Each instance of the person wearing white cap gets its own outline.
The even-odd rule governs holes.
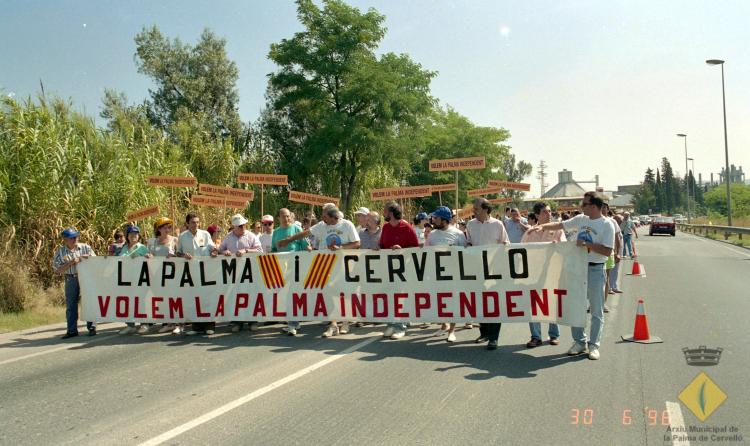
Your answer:
[[[259,237],[264,253],[270,253],[272,249],[272,237],[274,229],[274,217],[270,215],[265,215],[261,217],[262,226],[262,231]]]
[[[354,214],[357,225],[356,229],[359,232],[363,230],[367,225],[369,219],[370,211],[367,207],[360,207]]]
[[[244,253],[251,252],[263,252],[262,246],[257,236],[246,229],[248,221],[245,217],[240,214],[236,214],[231,217],[231,221],[233,228],[222,241],[219,247],[219,253],[225,256],[234,256],[241,257]],[[234,332],[239,332],[244,324],[242,321],[233,321],[231,331]],[[258,323],[250,323],[251,332],[257,330]]]

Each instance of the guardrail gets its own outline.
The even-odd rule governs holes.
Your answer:
[[[714,235],[723,234],[725,240],[727,240],[731,234],[737,234],[739,239],[742,240],[743,235],[750,235],[750,228],[712,225],[701,225],[678,223],[677,226],[681,231],[696,234],[708,235],[709,233],[713,233]]]

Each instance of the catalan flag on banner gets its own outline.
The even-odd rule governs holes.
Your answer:
[[[314,288],[318,288],[322,289],[328,282],[336,258],[336,254],[316,254],[311,265],[304,282],[304,289]]]
[[[282,288],[285,284],[284,278],[280,264],[276,256],[274,255],[262,255],[258,257],[261,273],[266,287],[270,289]]]

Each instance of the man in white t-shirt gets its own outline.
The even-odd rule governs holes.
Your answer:
[[[465,247],[467,243],[465,234],[450,223],[453,217],[451,209],[445,206],[439,206],[432,214],[432,219],[433,229],[430,233],[426,241],[425,246],[456,246]],[[436,335],[442,334],[446,330],[448,333],[447,342],[456,342],[455,327],[455,323],[443,323],[441,327],[436,333]]]
[[[321,250],[328,249],[333,251],[343,249],[358,249],[360,246],[360,240],[359,235],[354,225],[351,221],[343,219],[339,210],[334,204],[329,206],[324,206],[322,217],[323,221],[318,223],[309,229],[288,237],[277,242],[277,247],[284,248],[288,243],[313,235],[318,244],[315,248]],[[336,321],[331,321],[331,323],[322,336],[327,337],[348,333],[349,327],[348,322],[343,322],[340,330]]]
[[[262,231],[259,237],[260,242],[264,253],[270,253],[272,250],[272,237],[274,229],[274,217],[270,215],[264,215],[261,219],[262,227]]]
[[[476,198],[473,203],[473,210],[475,217],[466,224],[467,245],[476,246],[510,243],[504,226],[500,220],[496,219],[491,216],[492,205],[486,198]],[[487,349],[492,350],[497,349],[497,343],[501,327],[501,323],[480,323],[480,335],[475,342],[478,343],[488,342]]]
[[[601,195],[596,192],[586,192],[581,205],[583,214],[563,222],[553,222],[533,227],[531,231],[545,231],[563,229],[567,231],[575,228],[579,230],[576,244],[588,250],[588,278],[587,297],[590,303],[591,321],[591,337],[587,344],[587,336],[585,332],[585,327],[571,327],[571,332],[575,342],[568,352],[569,355],[577,355],[588,351],[588,358],[597,361],[600,357],[599,348],[604,326],[603,318],[605,274],[604,266],[607,258],[613,252],[615,234],[612,224],[602,215],[601,211],[604,201]]]

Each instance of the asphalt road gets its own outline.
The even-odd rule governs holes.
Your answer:
[[[98,336],[59,341],[62,325],[0,336],[0,444],[136,445],[141,444],[223,444],[242,445],[347,444],[423,445],[446,444],[579,444],[665,445],[688,444],[665,436],[670,426],[725,427],[735,441],[700,440],[698,433],[692,433],[689,444],[750,444],[750,389],[745,378],[750,367],[750,338],[745,330],[750,309],[750,251],[680,233],[677,237],[641,235],[637,247],[647,277],[622,276],[625,294],[611,296],[599,362],[565,355],[571,343],[569,328],[562,327],[562,345],[525,349],[529,334],[526,324],[504,324],[498,351],[488,351],[472,342],[479,330],[459,330],[457,343],[449,344],[429,330],[414,329],[401,341],[381,340],[379,327],[366,327],[333,339],[320,339],[323,327],[315,323],[304,324],[300,336],[292,339],[280,333],[280,326],[266,326],[256,333],[230,334],[225,326],[210,337],[176,337],[171,335],[121,336],[115,334],[122,324],[102,325]],[[678,394],[701,372],[705,372],[729,398],[703,423],[678,398]],[[620,335],[632,332],[638,298],[644,298],[651,332],[665,340],[662,344],[644,345],[621,342]],[[682,347],[723,347],[720,365],[711,367],[687,366]],[[630,271],[631,261],[625,261],[623,273]]]

